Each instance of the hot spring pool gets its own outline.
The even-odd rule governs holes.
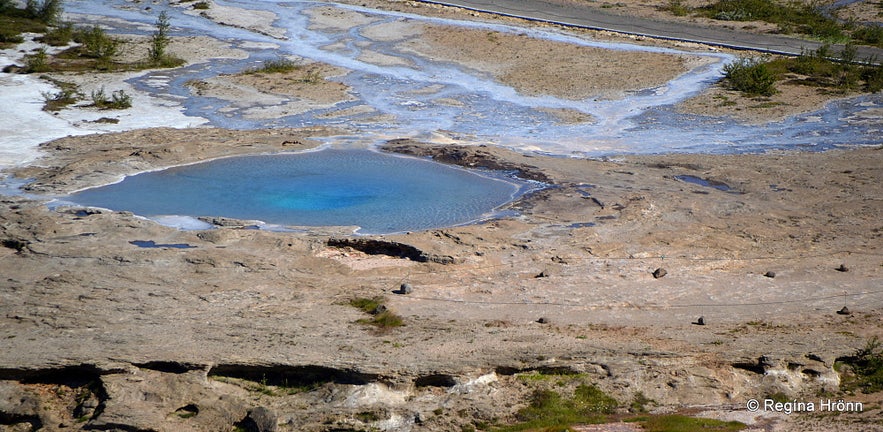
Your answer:
[[[118,183],[81,191],[65,199],[79,205],[131,212],[145,217],[178,216],[220,216],[238,219],[259,220],[269,224],[287,226],[358,226],[361,233],[385,233],[422,230],[464,224],[492,216],[497,209],[517,196],[525,186],[513,180],[493,177],[421,159],[389,155],[367,150],[323,150],[309,153],[235,157],[130,176]]]

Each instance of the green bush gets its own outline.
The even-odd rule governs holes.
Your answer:
[[[39,48],[35,53],[27,55],[24,58],[25,66],[23,70],[24,73],[35,73],[46,72],[50,70],[47,54],[45,48]]]
[[[25,10],[28,16],[41,22],[47,24],[55,24],[59,19],[63,9],[62,0],[43,0],[39,2],[36,0],[26,0]]]
[[[883,90],[883,67],[879,66],[874,67],[865,67],[862,73],[862,78],[865,82],[865,90],[874,93]]]
[[[151,45],[148,51],[148,56],[151,63],[157,65],[161,65],[167,56],[166,49],[170,41],[168,34],[168,31],[170,27],[170,21],[167,13],[164,11],[159,15],[155,24],[156,26],[156,30],[151,38]]]
[[[19,32],[9,28],[5,27],[0,27],[0,43],[21,43],[25,41]]]
[[[80,95],[75,86],[63,86],[57,93],[45,92],[41,93],[44,99],[44,105],[43,110],[48,111],[59,111],[69,105],[76,103],[79,99]]]
[[[102,87],[98,90],[94,90],[91,92],[92,106],[102,109],[127,109],[132,106],[131,97],[122,90],[113,91],[110,99],[106,96],[104,87]]]
[[[119,41],[111,37],[100,27],[97,25],[87,29],[80,29],[75,36],[75,40],[83,44],[80,51],[82,56],[108,61],[117,53],[119,45]]]
[[[851,36],[854,41],[865,44],[879,47],[883,47],[883,26],[875,25],[864,25],[853,31]]]
[[[851,45],[847,44],[838,56],[833,54],[827,45],[820,47],[817,51],[804,52],[796,58],[783,61],[786,66],[787,71],[806,76],[805,82],[822,87],[838,88],[842,90],[861,90],[869,92],[876,92],[883,89],[883,67],[874,64],[875,62],[871,60],[860,63],[857,58],[855,48]]]
[[[73,24],[69,22],[64,22],[46,32],[40,40],[44,43],[54,46],[63,46],[70,43],[74,36],[74,29]]]
[[[783,33],[801,33],[824,39],[846,40],[846,36],[843,31],[843,26],[836,21],[822,13],[815,3],[803,4],[792,2],[781,4],[773,0],[720,0],[700,9],[703,15],[714,19],[730,21],[750,21],[755,20],[777,24]]]
[[[743,57],[724,66],[725,80],[729,89],[740,91],[747,95],[755,95],[770,96],[776,93],[775,84],[777,78],[764,61],[758,58]]]
[[[883,391],[883,344],[878,337],[875,336],[868,341],[865,347],[857,350],[854,355],[843,360],[844,363],[849,366],[849,374],[842,378],[841,384],[841,388],[847,391],[851,391],[856,388],[860,389],[865,393],[873,393]]]
[[[22,9],[18,9],[14,7],[10,7],[0,11],[0,44],[5,45],[0,48],[4,48],[11,44],[21,43],[25,39],[20,35],[25,32],[38,33],[44,33],[48,27],[45,24],[29,17],[27,13]]]
[[[259,73],[285,73],[297,70],[301,67],[291,60],[280,58],[276,58],[278,59],[265,61],[260,67],[250,69],[244,72],[248,74]]]
[[[669,0],[668,4],[662,9],[664,9],[676,16],[686,16],[691,12],[691,8],[683,3],[682,0]]]

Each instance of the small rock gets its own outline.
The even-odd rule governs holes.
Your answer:
[[[261,406],[253,409],[248,412],[248,416],[252,419],[257,427],[257,430],[261,432],[273,432],[277,430],[277,425],[278,423],[276,414],[269,409]]]
[[[837,314],[842,315],[851,315],[852,313],[849,309],[848,307],[844,306],[844,307],[836,312]]]
[[[772,271],[767,271],[763,276],[770,278],[774,278],[776,277],[776,273]]]
[[[544,317],[540,317],[536,322],[542,324],[547,324],[550,322],[549,319],[548,319]]]
[[[846,264],[841,264],[840,266],[835,269],[836,270],[840,272],[847,272],[850,270],[844,265]]]
[[[545,271],[541,271],[540,273],[535,276],[535,278],[545,278],[549,277],[549,273]]]
[[[252,432],[276,432],[278,425],[278,419],[275,413],[269,409],[264,407],[257,407],[247,411],[247,416],[233,426],[238,430],[244,430]]]
[[[404,295],[411,294],[413,290],[413,287],[408,283],[402,283],[400,286],[399,290],[395,291],[393,291],[397,294],[402,294]]]
[[[666,274],[667,276],[667,271],[665,269],[661,268],[657,268],[652,274],[655,279],[663,278]]]
[[[700,316],[694,324],[702,326],[706,325],[706,323],[704,317],[705,316]]]
[[[381,314],[387,311],[388,309],[385,305],[381,304],[380,304],[371,312],[372,314],[377,315]]]

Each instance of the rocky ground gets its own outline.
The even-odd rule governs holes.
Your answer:
[[[233,130],[203,129],[152,129],[60,139],[43,144],[44,158],[14,171],[18,177],[35,179],[26,190],[39,196],[2,196],[0,205],[0,430],[263,430],[321,431],[336,430],[456,431],[512,422],[536,390],[554,390],[567,395],[579,384],[595,385],[620,402],[613,421],[645,410],[742,421],[755,431],[881,431],[881,394],[843,393],[838,362],[855,354],[883,329],[883,223],[883,147],[812,153],[784,152],[755,155],[664,155],[595,160],[546,157],[481,146],[439,145],[392,139],[383,150],[464,166],[507,170],[548,185],[510,205],[517,215],[468,226],[382,236],[354,236],[343,226],[284,233],[248,229],[246,222],[210,217],[214,230],[180,231],[126,213],[77,208],[47,209],[41,198],[110,182],[127,174],[233,155],[303,150],[319,145],[313,138],[339,133],[328,129]],[[480,34],[478,46],[463,51],[461,34],[447,35],[428,26],[426,40],[412,48],[461,61],[528,92],[567,94],[575,80],[542,81],[535,60],[578,54],[588,61],[615,63],[619,55],[557,45],[554,57],[540,57],[544,48],[514,36]],[[311,73],[329,77],[341,72],[318,64],[289,74],[224,76],[192,86],[229,100],[274,96]],[[864,403],[862,412],[791,414],[745,410],[748,400],[770,398],[816,402],[823,398]],[[612,89],[622,91],[670,79],[690,59],[665,57],[637,81]],[[404,325],[383,327],[366,323],[373,316],[350,305],[352,299],[377,297]],[[294,94],[312,107],[347,99],[347,89],[331,82]],[[450,9],[401,2],[393,6],[453,15]],[[793,96],[795,111],[810,110],[823,100],[801,103]],[[695,109],[715,113],[713,93]],[[617,69],[594,79],[616,82]],[[523,47],[526,60],[505,57]],[[869,112],[861,121],[879,121],[879,113]],[[605,430],[630,430],[618,423]],[[498,61],[482,62],[491,53]]]
[[[608,161],[533,157],[488,147],[438,147],[395,140],[386,150],[435,158],[448,163],[513,170],[554,185],[513,203],[521,215],[469,226],[398,235],[353,237],[333,228],[296,234],[249,230],[229,220],[210,231],[177,231],[127,214],[74,208],[51,211],[37,201],[6,197],[2,204],[0,267],[4,276],[2,334],[3,411],[7,419],[52,427],[221,430],[247,418],[267,417],[282,430],[328,430],[330,424],[343,429],[452,430],[475,423],[511,420],[532,390],[546,381],[523,377],[550,371],[595,384],[626,405],[641,394],[661,411],[700,407],[710,415],[759,425],[773,422],[773,430],[852,430],[854,420],[868,431],[878,427],[879,404],[870,396],[846,396],[869,404],[865,412],[835,419],[823,416],[750,415],[740,408],[747,400],[780,393],[794,398],[814,397],[822,390],[840,396],[834,361],[851,355],[880,330],[883,308],[880,287],[881,148],[808,154],[644,156]],[[72,146],[83,138],[62,139],[44,146],[53,155],[20,172],[36,179],[30,190],[63,192],[130,172],[221,155],[308,147],[310,131],[201,132],[207,144],[187,144],[191,131],[159,129],[92,137],[89,146]],[[404,326],[382,330],[358,321],[370,316],[348,304],[353,298],[383,297],[388,308],[404,319]],[[731,188],[726,191],[677,179],[685,174]],[[396,294],[404,282],[414,289],[410,294]],[[158,245],[149,249],[132,243],[141,240]],[[847,305],[852,315],[834,313]]]

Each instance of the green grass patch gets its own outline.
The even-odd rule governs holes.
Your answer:
[[[676,16],[686,16],[692,12],[692,8],[682,2],[682,0],[670,0],[662,9],[671,13]]]
[[[744,430],[748,427],[745,424],[735,421],[726,422],[721,420],[691,417],[680,415],[658,415],[660,416],[639,417],[627,420],[640,423],[645,432],[733,432]]]
[[[361,310],[366,313],[372,314],[382,305],[384,301],[382,297],[375,297],[373,298],[358,298],[351,300],[349,304],[354,307]]]
[[[69,22],[64,22],[47,30],[45,34],[37,40],[52,46],[64,46],[70,43],[73,39],[75,30],[73,24]]]
[[[778,25],[780,31],[784,33],[798,33],[829,41],[844,42],[849,39],[844,27],[835,20],[826,16],[815,3],[805,4],[794,2],[782,3],[772,0],[721,0],[696,10],[700,15],[719,20],[730,21],[762,21]]]
[[[613,413],[619,404],[615,399],[607,395],[595,386],[583,384],[577,387],[571,398],[566,398],[556,392],[548,390],[539,390],[534,393],[528,406],[519,411],[516,416],[519,423],[494,429],[499,432],[512,432],[537,430],[548,431],[566,431],[574,424],[593,424],[605,422],[608,415]]]
[[[82,96],[76,84],[53,79],[47,76],[41,76],[40,78],[49,81],[56,86],[59,87],[59,91],[54,93],[50,92],[43,92],[44,103],[43,110],[52,112],[59,111],[64,108],[79,101]]]
[[[834,368],[841,372],[841,390],[849,392],[860,390],[865,393],[873,393],[883,391],[883,343],[875,336],[867,342],[865,347],[857,350],[853,356],[839,359]]]
[[[294,71],[299,69],[302,67],[289,59],[279,58],[278,59],[265,61],[260,67],[253,68],[243,72],[247,74],[264,73],[270,74],[275,73],[285,73]]]
[[[373,325],[379,328],[385,329],[403,326],[404,322],[403,318],[389,311],[385,311],[375,315],[372,317],[374,318],[357,320],[361,323]]]
[[[372,317],[358,320],[358,323],[372,325],[380,329],[389,329],[404,325],[403,318],[388,310],[384,303],[383,297],[375,297],[373,298],[357,298],[350,301],[350,305],[364,312],[372,315]]]
[[[47,31],[48,26],[44,23],[30,17],[28,13],[23,9],[12,8],[10,7],[0,10],[0,48],[8,48],[24,41],[20,33],[43,33]]]
[[[841,94],[850,91],[859,91],[871,93],[883,90],[883,68],[868,61],[863,62],[856,58],[856,49],[851,45],[847,45],[838,53],[833,52],[829,46],[825,45],[815,51],[805,52],[796,57],[783,57],[772,60],[765,58],[740,58],[724,67],[724,84],[726,88],[742,92],[746,96],[770,96],[776,92],[775,84],[786,79],[790,82],[824,89]],[[750,326],[761,327],[770,327],[767,323],[758,321],[746,323]],[[766,108],[774,105],[766,103],[754,107]]]

